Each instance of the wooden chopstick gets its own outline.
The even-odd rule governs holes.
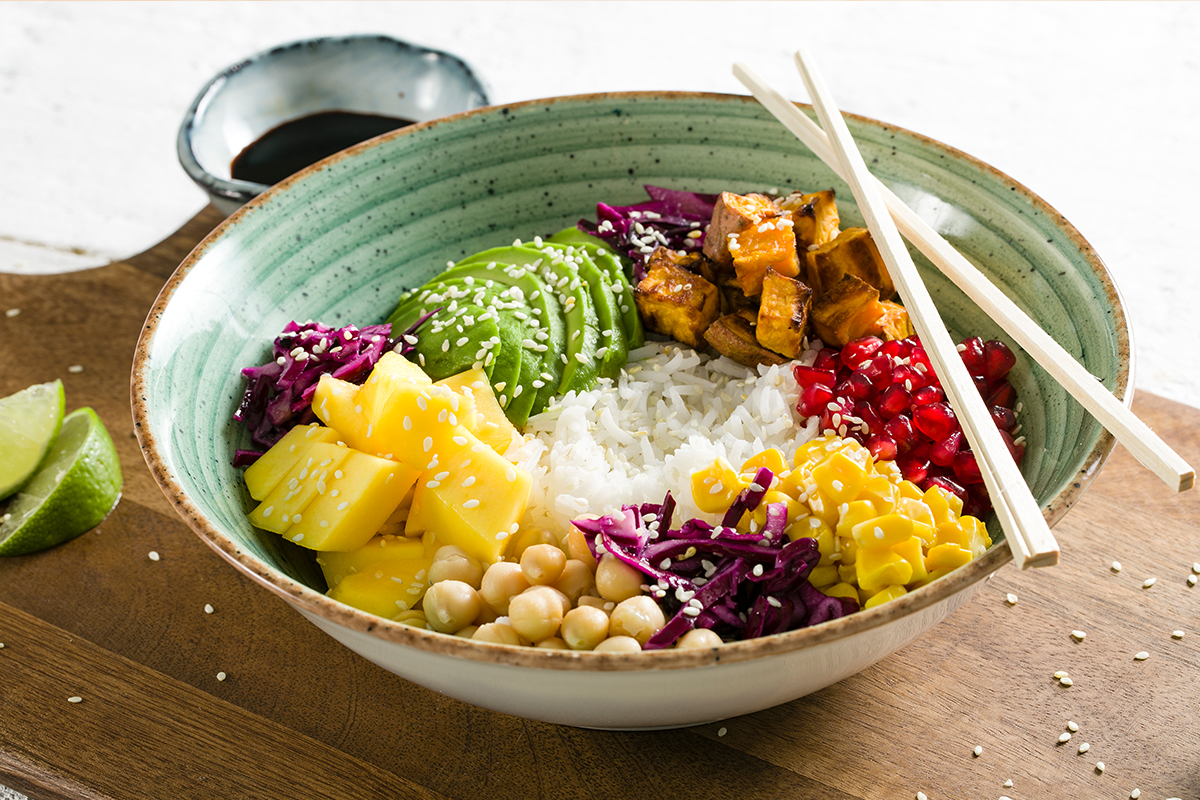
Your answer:
[[[872,179],[879,189],[893,219],[904,236],[991,318],[1130,451],[1133,456],[1176,492],[1193,488],[1195,481],[1195,471],[1060,345],[935,230],[877,179]],[[845,179],[846,173],[823,130],[794,105],[742,64],[734,64],[733,73],[768,110],[839,176]]]
[[[815,67],[811,56],[802,48],[796,52],[796,62],[823,127],[828,134],[839,162],[845,166],[847,179],[867,225],[901,297],[949,401],[970,444],[1016,562],[1021,569],[1057,564],[1059,548],[1040,510],[978,392],[916,268],[840,112]]]

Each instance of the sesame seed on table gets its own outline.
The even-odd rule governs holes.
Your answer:
[[[0,797],[365,797],[815,797],[878,799],[904,797],[1197,797],[1199,643],[1191,621],[1200,618],[1200,499],[1169,494],[1119,447],[1091,489],[1054,530],[1064,549],[1059,567],[1030,573],[1001,568],[976,598],[895,655],[810,697],[751,715],[682,731],[625,733],[558,728],[483,711],[415,686],[351,654],[228,566],[189,531],[149,476],[132,434],[127,376],[134,343],[162,281],[219,218],[175,163],[174,134],[184,108],[210,74],[254,51],[301,36],[376,30],[461,54],[490,82],[493,102],[594,91],[658,88],[745,93],[728,69],[739,58],[798,95],[788,59],[796,24],[818,32],[848,109],[928,134],[992,163],[1046,198],[1098,249],[1126,297],[1137,346],[1138,413],[1188,460],[1200,464],[1200,355],[1177,335],[1200,285],[1186,231],[1200,214],[1194,132],[1200,125],[1193,43],[1200,34],[1200,6],[1110,5],[1002,10],[985,4],[841,6],[834,4],[703,4],[690,10],[723,30],[680,70],[678,49],[648,47],[596,4],[345,4],[334,21],[319,5],[115,6],[0,4],[0,223],[0,333],[23,342],[19,361],[0,347],[0,397],[42,379],[39,364],[54,364],[76,402],[94,406],[114,435],[126,474],[125,497],[99,531],[40,555],[0,561],[0,681],[5,690],[0,752]],[[642,4],[639,19],[667,31],[679,23],[677,5]],[[1140,121],[1151,108],[1158,124],[1149,131]]]

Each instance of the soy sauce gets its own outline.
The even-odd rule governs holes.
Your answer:
[[[232,178],[270,185],[275,184],[294,173],[328,156],[373,137],[413,124],[412,120],[386,116],[343,111],[329,111],[317,113],[284,123],[272,129],[247,147],[233,159],[231,166]]]

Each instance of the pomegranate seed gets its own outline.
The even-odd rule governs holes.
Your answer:
[[[908,340],[892,340],[884,342],[879,353],[895,358],[907,358],[912,349],[912,343]]]
[[[824,370],[835,371],[838,365],[838,351],[827,347],[820,349],[813,365],[814,368]]]
[[[1016,463],[1020,464],[1025,453],[1025,447],[1024,443],[1018,445],[1014,443],[1014,440],[1010,432],[1004,430],[1000,430],[1001,437],[1004,441]]]
[[[930,459],[933,464],[943,467],[949,467],[954,463],[954,459],[961,449],[963,435],[960,431],[956,431],[934,444],[930,452]]]
[[[875,385],[859,371],[850,374],[848,378],[839,385],[836,392],[840,396],[848,396],[857,402],[873,398],[876,393]]]
[[[967,490],[960,484],[948,477],[944,476],[934,476],[929,478],[920,486],[923,490],[927,491],[935,485],[956,496],[965,503],[968,496]]]
[[[915,390],[911,395],[912,406],[926,405],[933,403],[942,402],[944,399],[944,394],[940,388],[936,386],[924,386]]]
[[[1017,422],[1016,417],[1012,410],[1003,406],[993,405],[990,409],[991,416],[999,430],[1011,432],[1016,426]]]
[[[923,373],[908,365],[900,365],[893,370],[892,377],[892,383],[902,385],[910,392],[916,389],[924,387],[928,381]]]
[[[965,485],[979,483],[983,481],[978,463],[973,453],[967,450],[958,452],[954,459],[953,468],[956,477]]]
[[[853,401],[845,397],[836,397],[826,405],[820,415],[820,427],[821,431],[832,430],[841,435],[840,427],[846,425],[848,429],[850,424],[845,418],[853,414]],[[836,414],[837,420],[833,419]]]
[[[815,383],[819,383],[827,386],[833,388],[836,382],[836,375],[832,370],[817,369],[813,367],[797,365],[793,369],[794,376],[802,390]]]
[[[970,375],[981,377],[985,376],[986,364],[984,341],[979,337],[971,337],[961,342],[965,349],[960,351],[960,355]]]
[[[989,395],[988,387],[986,379],[982,376],[972,375],[971,378],[980,396],[986,399]]]
[[[914,345],[908,358],[911,366],[924,374],[926,377],[926,383],[937,383],[935,372],[926,352],[922,347]]]
[[[883,430],[883,434],[889,437],[896,445],[900,453],[908,452],[916,440],[916,433],[910,420],[905,416],[898,416],[885,423]]]
[[[890,385],[893,370],[890,357],[881,354],[875,356],[868,364],[859,371],[874,385],[877,390],[883,390]]]
[[[1003,381],[992,393],[988,400],[988,404],[992,406],[999,406],[1010,409],[1015,405],[1016,397],[1015,389],[1007,381]]]
[[[963,513],[978,518],[982,518],[990,511],[992,506],[985,485],[981,483],[966,485],[967,497],[964,501]]]
[[[909,394],[901,384],[893,384],[883,391],[877,402],[878,413],[884,419],[890,419],[905,412],[910,408],[911,402]]]
[[[896,443],[891,437],[886,434],[880,434],[872,436],[866,443],[866,446],[876,460],[895,461],[898,449]]]
[[[916,407],[913,411],[913,422],[917,429],[934,441],[939,441],[946,438],[953,432],[959,429],[959,425],[952,409],[946,403],[933,403]]]
[[[860,402],[855,405],[854,415],[862,420],[867,427],[869,433],[873,435],[882,432],[884,426],[884,422],[879,416],[873,406],[866,402]]]
[[[991,340],[984,345],[985,369],[984,374],[988,381],[989,385],[995,385],[1008,374],[1016,362],[1016,357],[1008,346],[1002,342],[995,340]]]
[[[923,458],[915,457],[911,454],[905,454],[897,457],[896,464],[899,468],[905,479],[918,484],[922,483],[926,479],[930,464],[928,460]]]
[[[834,393],[832,388],[822,383],[812,383],[801,392],[797,408],[798,413],[802,416],[807,417],[820,414],[833,399]]]
[[[850,342],[842,349],[840,357],[842,364],[852,370],[856,369],[860,363],[873,357],[884,343],[878,337],[868,336]]]

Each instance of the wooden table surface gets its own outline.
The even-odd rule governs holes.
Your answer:
[[[1063,556],[1056,568],[1023,573],[1008,565],[964,609],[894,656],[814,696],[724,723],[670,732],[593,732],[522,720],[465,705],[395,677],[346,650],[217,557],[174,514],[149,474],[133,435],[127,386],[134,346],[148,309],[162,284],[187,251],[220,220],[211,207],[148,253],[92,271],[53,276],[0,275],[0,310],[20,309],[18,316],[0,316],[0,396],[61,376],[69,409],[91,404],[116,440],[126,478],[123,500],[101,527],[45,553],[0,560],[0,781],[38,800],[53,798],[487,798],[768,798],[961,799],[1128,798],[1135,787],[1145,800],[1200,799],[1200,590],[1185,583],[1200,555],[1200,494],[1173,495],[1119,447],[1089,492],[1056,528]],[[1200,410],[1141,394],[1134,409],[1191,463],[1200,463]],[[1080,727],[1068,743],[1058,743],[1070,719]],[[1069,670],[1073,687],[1055,682],[1054,671]]]

